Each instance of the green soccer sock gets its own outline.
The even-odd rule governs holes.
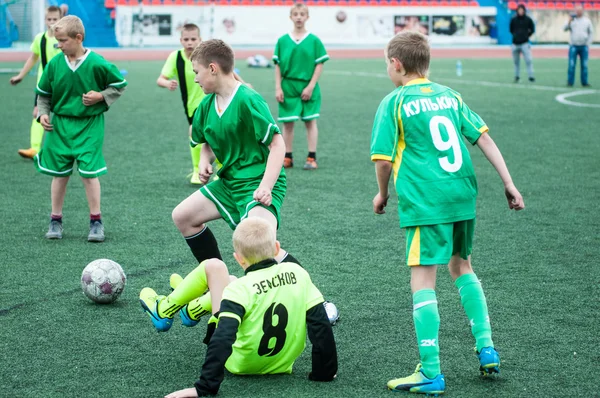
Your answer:
[[[476,348],[479,353],[483,347],[494,347],[491,335],[492,335],[486,300],[483,290],[479,281],[475,274],[464,274],[455,280],[455,286],[458,288],[462,305],[470,322],[472,333],[476,340]]]
[[[204,265],[202,262],[198,267],[188,274],[169,296],[168,296],[158,304],[158,312],[159,316],[163,316],[171,317],[185,305],[198,298],[206,292],[208,288],[207,278]]]
[[[196,174],[198,171],[198,169],[201,151],[202,145],[198,145],[194,147],[189,148],[191,149],[191,155],[193,166],[193,170]]]
[[[433,378],[441,373],[439,354],[438,336],[440,323],[436,294],[433,289],[423,289],[413,293],[413,317],[423,373],[429,378]]]
[[[38,152],[41,150],[41,146],[43,138],[44,132],[43,126],[34,119],[32,122],[30,133],[30,143],[31,147]]]
[[[195,320],[199,320],[199,318],[205,315],[212,313],[212,305],[210,291],[198,298],[193,300],[188,304],[187,311],[191,319]]]

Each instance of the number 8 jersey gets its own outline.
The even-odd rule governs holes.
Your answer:
[[[463,102],[460,94],[449,88],[423,79],[417,79],[399,87],[383,99],[377,111],[374,122],[371,141],[371,159],[392,161],[393,167],[393,177],[399,199],[400,226],[405,227],[448,223],[475,218],[475,207],[477,192],[477,183],[471,159],[463,138],[474,145],[482,134],[487,132],[488,128],[482,119]]]
[[[247,268],[245,276],[234,281],[227,286],[223,293],[220,321],[225,317],[234,318],[240,322],[232,352],[226,363],[226,369],[235,374],[260,374],[291,373],[294,362],[304,349],[306,344],[307,324],[307,311],[324,301],[322,294],[312,282],[308,273],[296,263],[284,263],[278,264],[273,260],[267,260]]]

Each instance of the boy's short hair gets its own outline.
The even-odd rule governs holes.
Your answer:
[[[386,55],[388,59],[396,58],[401,62],[407,74],[414,73],[418,74],[423,77],[427,75],[429,69],[430,59],[430,46],[427,37],[418,32],[406,31],[396,35],[391,39],[386,48]]]
[[[46,14],[52,13],[54,12],[58,12],[61,18],[62,16],[62,10],[60,7],[56,6],[48,6],[46,10]]]
[[[256,217],[250,217],[242,221],[236,228],[233,234],[233,244],[235,252],[246,260],[251,265],[267,259],[272,258],[276,255],[275,251],[276,243],[276,234],[274,228],[264,219]]]
[[[191,23],[187,23],[183,25],[181,29],[181,33],[183,33],[185,31],[192,31],[196,30],[198,31],[198,35],[200,35],[200,29],[198,25]]]
[[[218,39],[212,39],[210,40],[202,41],[193,51],[190,57],[191,62],[195,61],[207,68],[210,63],[216,63],[224,73],[228,74],[232,72],[234,64],[234,53],[230,46],[223,41]]]
[[[53,27],[55,33],[59,31],[64,32],[67,36],[71,38],[75,38],[79,34],[81,35],[83,40],[85,37],[85,29],[83,24],[80,18],[74,15],[70,15],[62,18],[56,23]]]
[[[306,10],[307,16],[308,14],[308,8],[306,4],[304,3],[298,2],[293,5],[290,10],[290,16],[294,10],[298,9],[302,9]]]

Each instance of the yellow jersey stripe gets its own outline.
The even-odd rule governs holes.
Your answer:
[[[381,160],[392,161],[392,157],[391,156],[383,155],[372,155],[371,158],[372,161]]]

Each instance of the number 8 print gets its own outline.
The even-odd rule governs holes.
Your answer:
[[[448,156],[439,158],[439,162],[442,169],[448,172],[453,173],[459,170],[463,164],[460,142],[457,132],[454,125],[449,118],[442,116],[435,116],[430,120],[429,127],[433,142],[437,149],[444,152],[452,149],[454,157],[454,162],[450,163]],[[440,129],[440,125],[444,126],[448,135],[448,140],[444,141],[441,135]]]
[[[258,356],[273,356],[279,353],[283,349],[287,335],[285,329],[288,322],[288,312],[286,308],[283,304],[272,303],[266,311],[264,315],[262,328],[264,333],[258,348]],[[278,320],[276,325],[273,325],[273,315],[277,315]],[[274,347],[269,347],[271,339],[275,339]]]

